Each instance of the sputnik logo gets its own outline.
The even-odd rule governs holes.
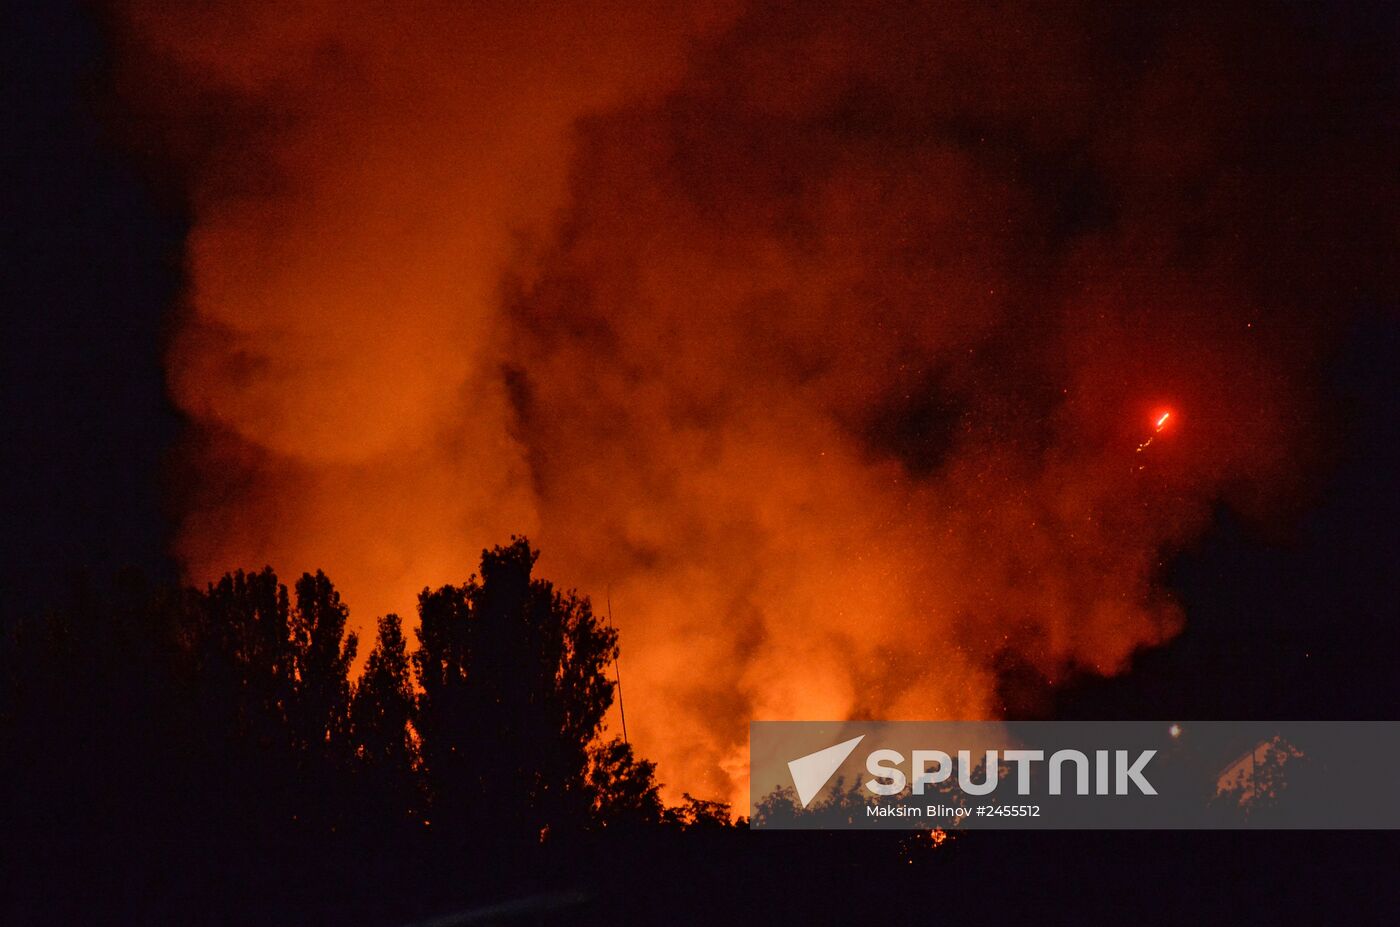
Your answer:
[[[861,735],[852,739],[790,761],[788,765],[801,805],[805,809],[832,777],[837,769],[850,755],[866,735]]]

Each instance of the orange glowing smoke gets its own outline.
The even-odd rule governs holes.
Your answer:
[[[1183,615],[1157,581],[1163,557],[1201,532],[1219,498],[1253,511],[1290,490],[1308,417],[1296,304],[1308,289],[1273,294],[1245,242],[1269,252],[1273,266],[1306,260],[1268,231],[1307,224],[1279,192],[1316,186],[1253,178],[1235,166],[1259,94],[1306,100],[1269,67],[1296,54],[1240,63],[1241,47],[1208,26],[1158,35],[1127,61],[1102,10],[1001,13],[977,1],[878,13],[864,5],[556,4],[189,4],[136,0],[123,6],[123,93],[180,173],[194,221],[187,248],[188,286],[167,353],[171,394],[189,418],[177,552],[196,581],[239,565],[325,570],[342,585],[362,635],[386,609],[410,613],[419,587],[464,579],[481,548],[523,531],[543,549],[542,573],[614,602],[624,652],[630,734],[673,787],[731,797],[744,783],[749,718],[982,717],[1013,711],[1072,672],[1122,673],[1135,651],[1176,634]],[[1178,396],[1194,422],[1145,480],[1128,477],[1139,400],[1149,394]],[[1327,232],[1348,191],[1331,190],[1314,221]],[[1297,410],[1266,428],[1250,409]]]

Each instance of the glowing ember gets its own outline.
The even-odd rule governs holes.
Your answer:
[[[1161,432],[1173,414],[1169,411],[1164,411],[1154,421],[1154,429],[1153,434],[1148,436],[1145,440],[1136,447],[1136,451],[1140,453],[1153,443],[1155,436]],[[1142,469],[1141,465],[1136,469]]]

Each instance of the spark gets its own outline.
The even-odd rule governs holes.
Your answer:
[[[1173,723],[1169,728],[1169,734],[1174,739],[1179,738],[1182,732],[1182,728],[1179,724]]]
[[[1173,414],[1169,411],[1163,411],[1153,422],[1153,433],[1144,441],[1137,446],[1136,451],[1140,453],[1152,444],[1157,434],[1161,433]]]

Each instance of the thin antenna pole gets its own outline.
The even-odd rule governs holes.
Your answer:
[[[614,664],[618,695],[618,703],[625,744],[631,744],[628,737],[625,716],[625,710],[620,672],[620,649],[615,651]],[[613,622],[611,605],[610,590],[610,585],[606,591],[609,628],[613,629]]]

